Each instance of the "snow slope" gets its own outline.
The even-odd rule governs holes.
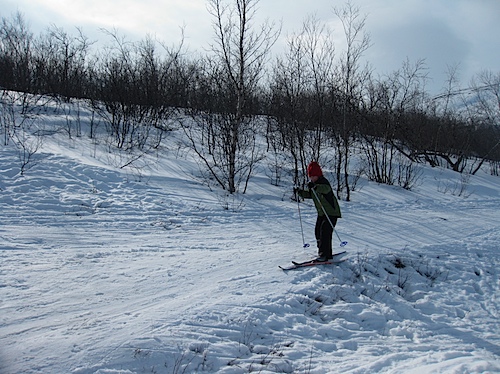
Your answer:
[[[336,226],[342,239],[347,241],[347,261],[338,266],[328,266],[284,272],[277,267],[316,255],[313,246],[303,250],[297,204],[289,200],[291,185],[286,180],[281,187],[272,186],[262,170],[251,181],[249,193],[232,198],[199,182],[197,165],[185,151],[179,151],[175,138],[140,172],[113,167],[112,156],[92,145],[86,137],[69,140],[67,135],[59,134],[45,138],[41,161],[21,177],[17,153],[11,145],[0,150],[0,373],[249,373],[500,373],[499,276],[500,179],[483,174],[469,177],[465,195],[456,196],[461,177],[447,170],[424,168],[421,184],[412,191],[361,181],[350,202],[341,202],[343,217]],[[307,242],[312,243],[315,212],[310,203],[300,206]]]

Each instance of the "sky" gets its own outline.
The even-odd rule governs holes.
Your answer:
[[[401,68],[403,62],[407,60],[413,63],[424,58],[429,79],[427,89],[432,94],[442,92],[450,68],[457,68],[462,87],[467,86],[473,76],[484,70],[500,73],[500,0],[351,0],[366,17],[365,31],[370,34],[372,46],[365,52],[365,57],[377,75],[383,76]],[[100,41],[106,37],[100,29],[115,30],[133,40],[140,40],[151,34],[168,45],[177,45],[182,39],[182,28],[184,32],[184,45],[191,51],[203,53],[213,40],[212,19],[207,10],[207,0],[0,0],[0,15],[7,18],[18,11],[23,14],[33,32],[40,32],[53,24],[70,33],[78,26],[90,39]],[[304,19],[310,15],[315,15],[333,29],[337,54],[341,53],[344,39],[341,24],[332,9],[345,6],[346,0],[260,0],[256,22],[257,26],[266,19],[282,26],[282,33],[273,50],[275,54],[285,53],[287,35],[301,30]]]

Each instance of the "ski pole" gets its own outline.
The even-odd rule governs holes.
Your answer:
[[[342,241],[339,235],[335,229],[335,227],[331,221],[330,218],[320,200],[314,188],[310,188],[319,204],[322,209],[323,212],[327,218],[332,228],[333,232],[335,232],[336,235],[340,242],[340,246],[343,247],[349,243],[346,241]]]
[[[295,196],[297,201],[298,211],[300,224],[302,237],[303,244],[303,248],[305,248],[309,247],[309,243],[305,243],[304,233],[302,221],[300,207],[300,203],[298,193],[296,188],[294,188],[295,192]]]

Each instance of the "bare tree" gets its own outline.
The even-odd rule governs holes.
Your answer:
[[[276,120],[276,131],[280,133],[280,137],[273,137],[274,141],[280,140],[283,148],[290,153],[294,166],[294,184],[299,185],[305,181],[300,179],[299,175],[305,176],[305,170],[308,162],[312,160],[318,160],[321,154],[325,129],[331,119],[330,101],[328,96],[328,92],[334,78],[334,54],[335,50],[330,30],[314,16],[309,16],[304,21],[302,30],[298,34],[290,36],[288,40],[288,49],[284,58],[278,58],[274,68],[271,86],[271,105],[270,112]]]
[[[86,65],[88,54],[93,43],[85,36],[81,30],[77,28],[77,36],[73,36],[69,34],[62,29],[53,25],[37,40],[36,51],[36,74],[38,81],[39,89],[43,92],[47,94],[57,95],[67,101],[71,98],[80,98],[85,97],[85,90],[86,78],[89,73]]]
[[[212,57],[210,85],[218,97],[219,103],[208,116],[199,116],[197,112],[194,119],[206,121],[204,127],[210,131],[211,144],[221,147],[215,152],[210,152],[194,142],[190,143],[220,185],[231,194],[237,191],[239,181],[244,180],[246,185],[259,156],[256,152],[255,134],[252,128],[252,100],[258,90],[258,83],[262,76],[269,51],[279,35],[272,24],[266,21],[258,30],[252,28],[257,8],[258,0],[208,0],[208,10],[213,18],[214,42],[211,46]]]
[[[177,92],[170,92],[178,86],[171,87],[172,81],[177,79],[177,71],[181,45],[176,49],[165,49],[166,55],[164,59],[160,58],[157,51],[157,44],[152,38],[147,38],[138,44],[129,42],[114,33],[108,33],[113,39],[114,45],[102,54],[99,61],[97,74],[101,80],[95,83],[96,89],[93,102],[93,108],[103,121],[114,144],[118,149],[147,151],[158,147],[167,129],[166,122],[175,112],[173,98]]]
[[[479,120],[485,123],[497,126],[500,126],[500,72],[496,73],[496,74],[491,71],[486,70],[479,73],[471,82],[470,89],[476,94],[475,113]]]
[[[33,77],[32,73],[34,37],[22,15],[18,12],[10,19],[2,18],[0,30],[0,86],[7,89],[26,92],[32,91],[33,87]]]
[[[42,146],[42,132],[38,127],[37,121],[39,118],[37,110],[42,108],[35,105],[26,110],[24,104],[32,101],[24,98],[27,94],[4,90],[0,98],[0,130],[4,132],[3,137],[4,145],[8,145],[11,141],[17,149],[20,163],[20,175],[24,175],[25,171],[36,165],[36,158],[35,156]]]
[[[407,59],[401,68],[385,78],[377,81],[371,80],[367,87],[364,101],[367,119],[364,123],[364,127],[360,131],[362,148],[366,157],[368,177],[379,183],[392,184],[403,181],[405,186],[409,177],[401,178],[402,165],[407,164],[411,166],[415,159],[413,153],[414,149],[408,146],[416,143],[415,139],[420,139],[422,135],[420,130],[422,126],[416,126],[411,119],[418,112],[422,112],[423,93],[422,86],[426,80],[424,60],[419,60],[413,66]],[[404,167],[405,174],[417,170],[413,167]],[[401,156],[408,158],[407,162]]]
[[[371,45],[370,36],[364,32],[366,16],[361,16],[359,8],[355,7],[350,1],[342,8],[335,8],[334,11],[341,22],[346,40],[346,47],[344,51],[341,55],[338,73],[338,79],[339,85],[337,89],[342,97],[341,120],[339,128],[334,130],[334,137],[337,150],[336,172],[337,178],[337,195],[344,193],[347,201],[350,200],[349,170],[350,156],[356,130],[356,119],[359,106],[361,99],[362,88],[365,81],[367,81],[370,74],[368,67],[361,67],[361,59],[364,53]]]
[[[299,171],[305,169],[306,162],[305,149],[306,132],[307,128],[304,119],[304,103],[307,80],[307,75],[304,57],[304,50],[299,38],[288,41],[289,49],[285,57],[277,59],[273,74],[270,91],[270,104],[269,113],[275,120],[268,121],[267,140],[271,148],[289,153],[294,167],[294,173],[293,180],[295,185],[300,185]]]
[[[308,90],[310,91],[312,102],[309,106],[309,114],[315,132],[314,141],[311,145],[313,153],[311,158],[315,160],[319,160],[321,153],[322,139],[326,126],[331,123],[328,107],[332,104],[328,99],[328,91],[334,83],[335,77],[334,67],[335,49],[331,30],[324,25],[320,23],[316,17],[311,16],[305,19],[303,30],[303,39],[306,55],[306,61],[309,75]]]
[[[490,160],[492,175],[498,174],[498,162],[500,159],[500,134],[498,130],[500,127],[500,73],[494,73],[490,71],[482,71],[471,83],[471,88],[476,94],[477,100],[475,104],[474,117],[478,119],[482,127],[476,132],[488,134],[478,137],[481,143],[477,145],[477,151],[480,161],[471,174],[476,174],[486,160]]]

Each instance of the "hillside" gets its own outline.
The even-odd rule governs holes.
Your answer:
[[[245,373],[500,373],[499,299],[500,185],[498,177],[479,174],[462,183],[459,175],[448,170],[424,167],[422,179],[412,191],[361,180],[350,202],[341,202],[343,217],[336,226],[342,239],[348,241],[346,263],[283,273],[277,266],[315,256],[315,248],[303,248],[297,204],[289,199],[292,186],[285,179],[279,188],[270,184],[263,166],[251,181],[247,195],[228,196],[219,190],[207,187],[199,177],[199,167],[189,153],[178,146],[180,134],[173,132],[157,155],[147,156],[139,169],[118,168],[117,156],[84,136],[70,139],[64,132],[46,136],[35,165],[20,177],[18,153],[12,145],[0,148],[0,373],[7,373]],[[313,243],[314,207],[308,203],[300,205],[307,243]],[[56,127],[57,117],[48,124]]]

